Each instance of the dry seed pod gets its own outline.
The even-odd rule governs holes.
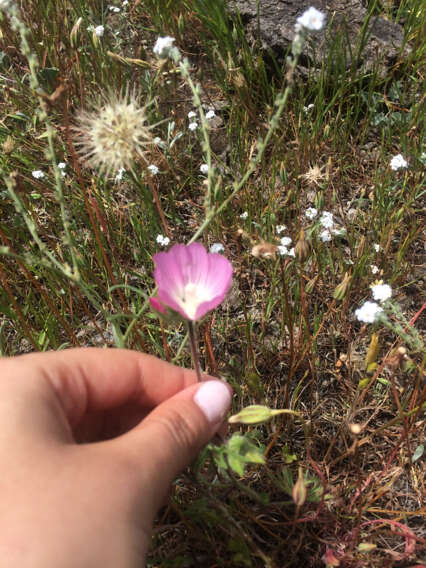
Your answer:
[[[259,258],[274,258],[277,250],[277,246],[270,243],[263,243],[259,244],[252,247],[251,253],[254,257]]]

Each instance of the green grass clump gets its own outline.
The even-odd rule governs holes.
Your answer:
[[[205,371],[226,378],[235,390],[233,414],[252,404],[290,411],[259,425],[233,424],[231,443],[206,448],[192,468],[178,479],[168,505],[159,515],[149,566],[321,566],[376,567],[421,562],[422,528],[422,416],[425,400],[421,328],[424,249],[421,244],[424,182],[422,63],[424,6],[417,0],[370,3],[369,17],[379,14],[404,26],[404,46],[395,64],[384,73],[380,61],[368,71],[356,64],[359,53],[351,53],[344,33],[336,35],[316,72],[289,80],[289,63],[282,68],[245,39],[241,20],[227,16],[225,2],[198,0],[131,2],[117,14],[97,0],[23,2],[20,25],[3,15],[0,25],[0,145],[0,352],[3,356],[75,346],[123,346],[148,352],[183,366],[192,366],[184,326],[162,324],[148,309],[147,299],[154,289],[152,257],[161,247],[156,238],[160,234],[174,242],[221,243],[234,268],[234,285],[226,301],[200,325],[200,354]],[[128,92],[142,108],[153,139],[125,172],[102,175],[78,157],[74,132],[80,111],[100,108],[108,97]],[[392,285],[393,297],[385,306],[386,318],[370,325],[360,323],[353,312],[371,297],[370,286],[378,279]],[[151,50],[158,35],[172,35],[184,59],[159,61]],[[325,235],[320,215],[330,211],[338,233]],[[280,238],[289,237],[297,255],[279,255]],[[409,167],[394,172],[388,164],[396,154],[403,154]],[[195,109],[198,128],[192,132],[187,114]],[[217,116],[208,121],[199,116],[212,108]],[[208,176],[200,173],[202,163],[210,164]],[[319,211],[312,219],[305,214],[310,207]],[[104,25],[100,38],[92,29]]]

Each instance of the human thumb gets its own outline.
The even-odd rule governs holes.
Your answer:
[[[231,388],[220,380],[211,380],[191,386],[160,404],[145,418],[141,424],[126,434],[126,446],[139,454],[143,459],[144,482],[150,485],[153,514],[162,503],[174,478],[193,461],[200,449],[211,439],[221,426],[231,401]]]

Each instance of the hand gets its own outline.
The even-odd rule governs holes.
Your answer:
[[[149,544],[153,519],[164,500],[174,477],[192,461],[201,447],[209,441],[222,423],[231,399],[230,389],[218,379],[196,384],[195,372],[172,366],[153,357],[132,351],[113,349],[72,349],[67,351],[0,359],[0,567],[15,568],[110,568],[142,567]]]

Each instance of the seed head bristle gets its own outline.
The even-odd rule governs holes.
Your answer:
[[[88,111],[81,111],[78,115],[78,124],[73,128],[75,135],[75,142],[79,156],[86,165],[104,174],[117,173],[121,168],[130,169],[135,157],[139,155],[148,163],[145,156],[147,147],[153,143],[151,131],[156,125],[148,125],[146,113],[147,105],[141,107],[138,102],[138,98],[134,92],[130,94],[127,89],[123,94],[107,96],[103,105]]]

